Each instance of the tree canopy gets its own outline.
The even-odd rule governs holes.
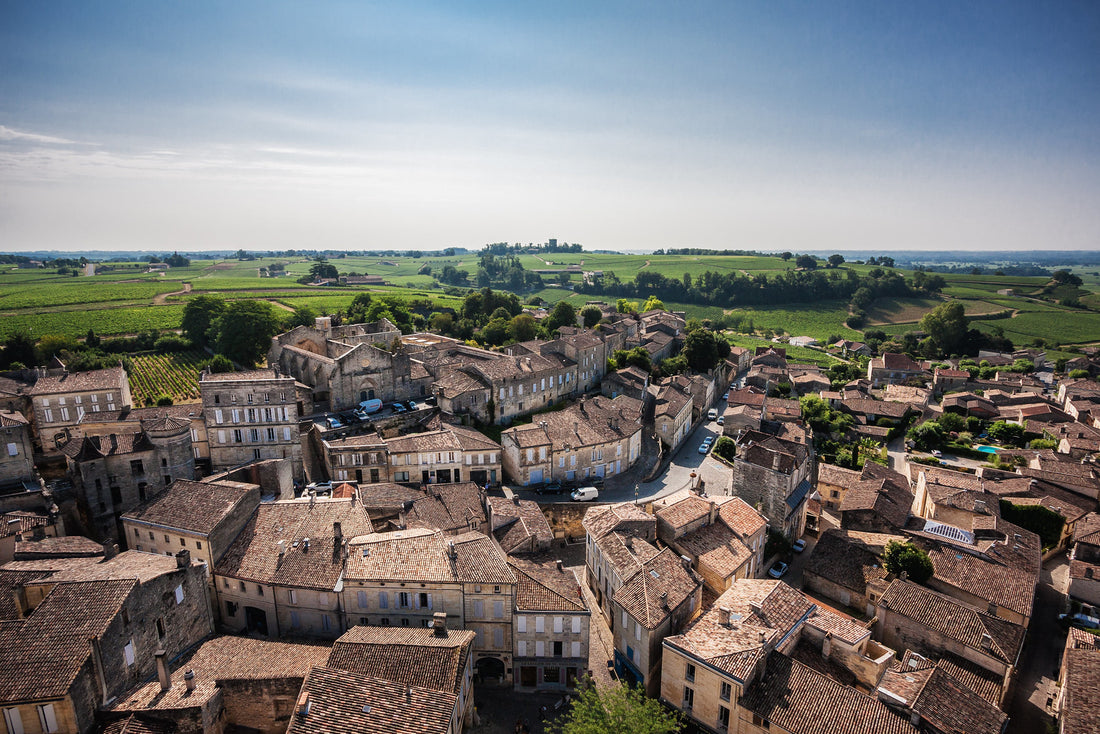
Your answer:
[[[217,336],[215,342],[217,351],[240,364],[252,367],[265,356],[271,345],[271,338],[281,330],[282,321],[268,302],[257,300],[239,300],[228,304],[222,314],[218,318],[213,328]]]
[[[574,306],[567,301],[563,300],[558,302],[544,322],[545,328],[551,332],[563,326],[576,326],[576,311]]]
[[[923,550],[911,542],[901,542],[893,540],[887,543],[883,553],[884,567],[892,574],[899,575],[904,572],[911,581],[920,584],[925,583],[934,574],[934,566],[928,554]]]
[[[189,300],[184,308],[181,326],[183,333],[192,343],[201,348],[210,345],[217,335],[211,335],[211,328],[226,309],[226,302],[220,296],[212,295],[199,295]]]
[[[682,729],[680,712],[664,707],[658,700],[646,696],[641,688],[619,685],[601,690],[591,685],[578,689],[577,698],[572,701],[568,711],[558,720],[550,724],[547,730],[559,734],[672,734]]]

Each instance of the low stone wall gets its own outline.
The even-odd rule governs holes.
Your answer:
[[[585,531],[582,525],[582,521],[585,513],[589,508],[602,505],[596,503],[563,502],[542,505],[541,509],[547,518],[556,539],[572,542],[580,541],[585,538]]]

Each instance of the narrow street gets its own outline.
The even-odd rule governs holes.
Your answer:
[[[1041,575],[1026,643],[1019,662],[1017,680],[1010,700],[1006,702],[1006,710],[1010,717],[1007,734],[1031,734],[1035,732],[1045,732],[1052,719],[1052,704],[1058,693],[1057,683],[1061,656],[1067,634],[1058,622],[1057,615],[1065,610],[1068,578],[1068,561],[1063,554],[1045,563]]]

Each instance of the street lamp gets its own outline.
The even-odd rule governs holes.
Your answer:
[[[634,488],[635,500],[635,505],[638,505],[639,499],[639,491],[640,487],[639,483],[636,483]]]

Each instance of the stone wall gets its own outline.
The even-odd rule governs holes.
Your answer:
[[[292,677],[266,680],[223,680],[219,684],[222,691],[226,723],[260,731],[266,734],[282,734],[287,728],[304,679]]]
[[[557,502],[549,504],[542,505],[541,508],[549,523],[556,539],[563,539],[569,541],[579,541],[584,539],[586,534],[582,522],[585,513],[589,508],[600,505],[589,503]]]

